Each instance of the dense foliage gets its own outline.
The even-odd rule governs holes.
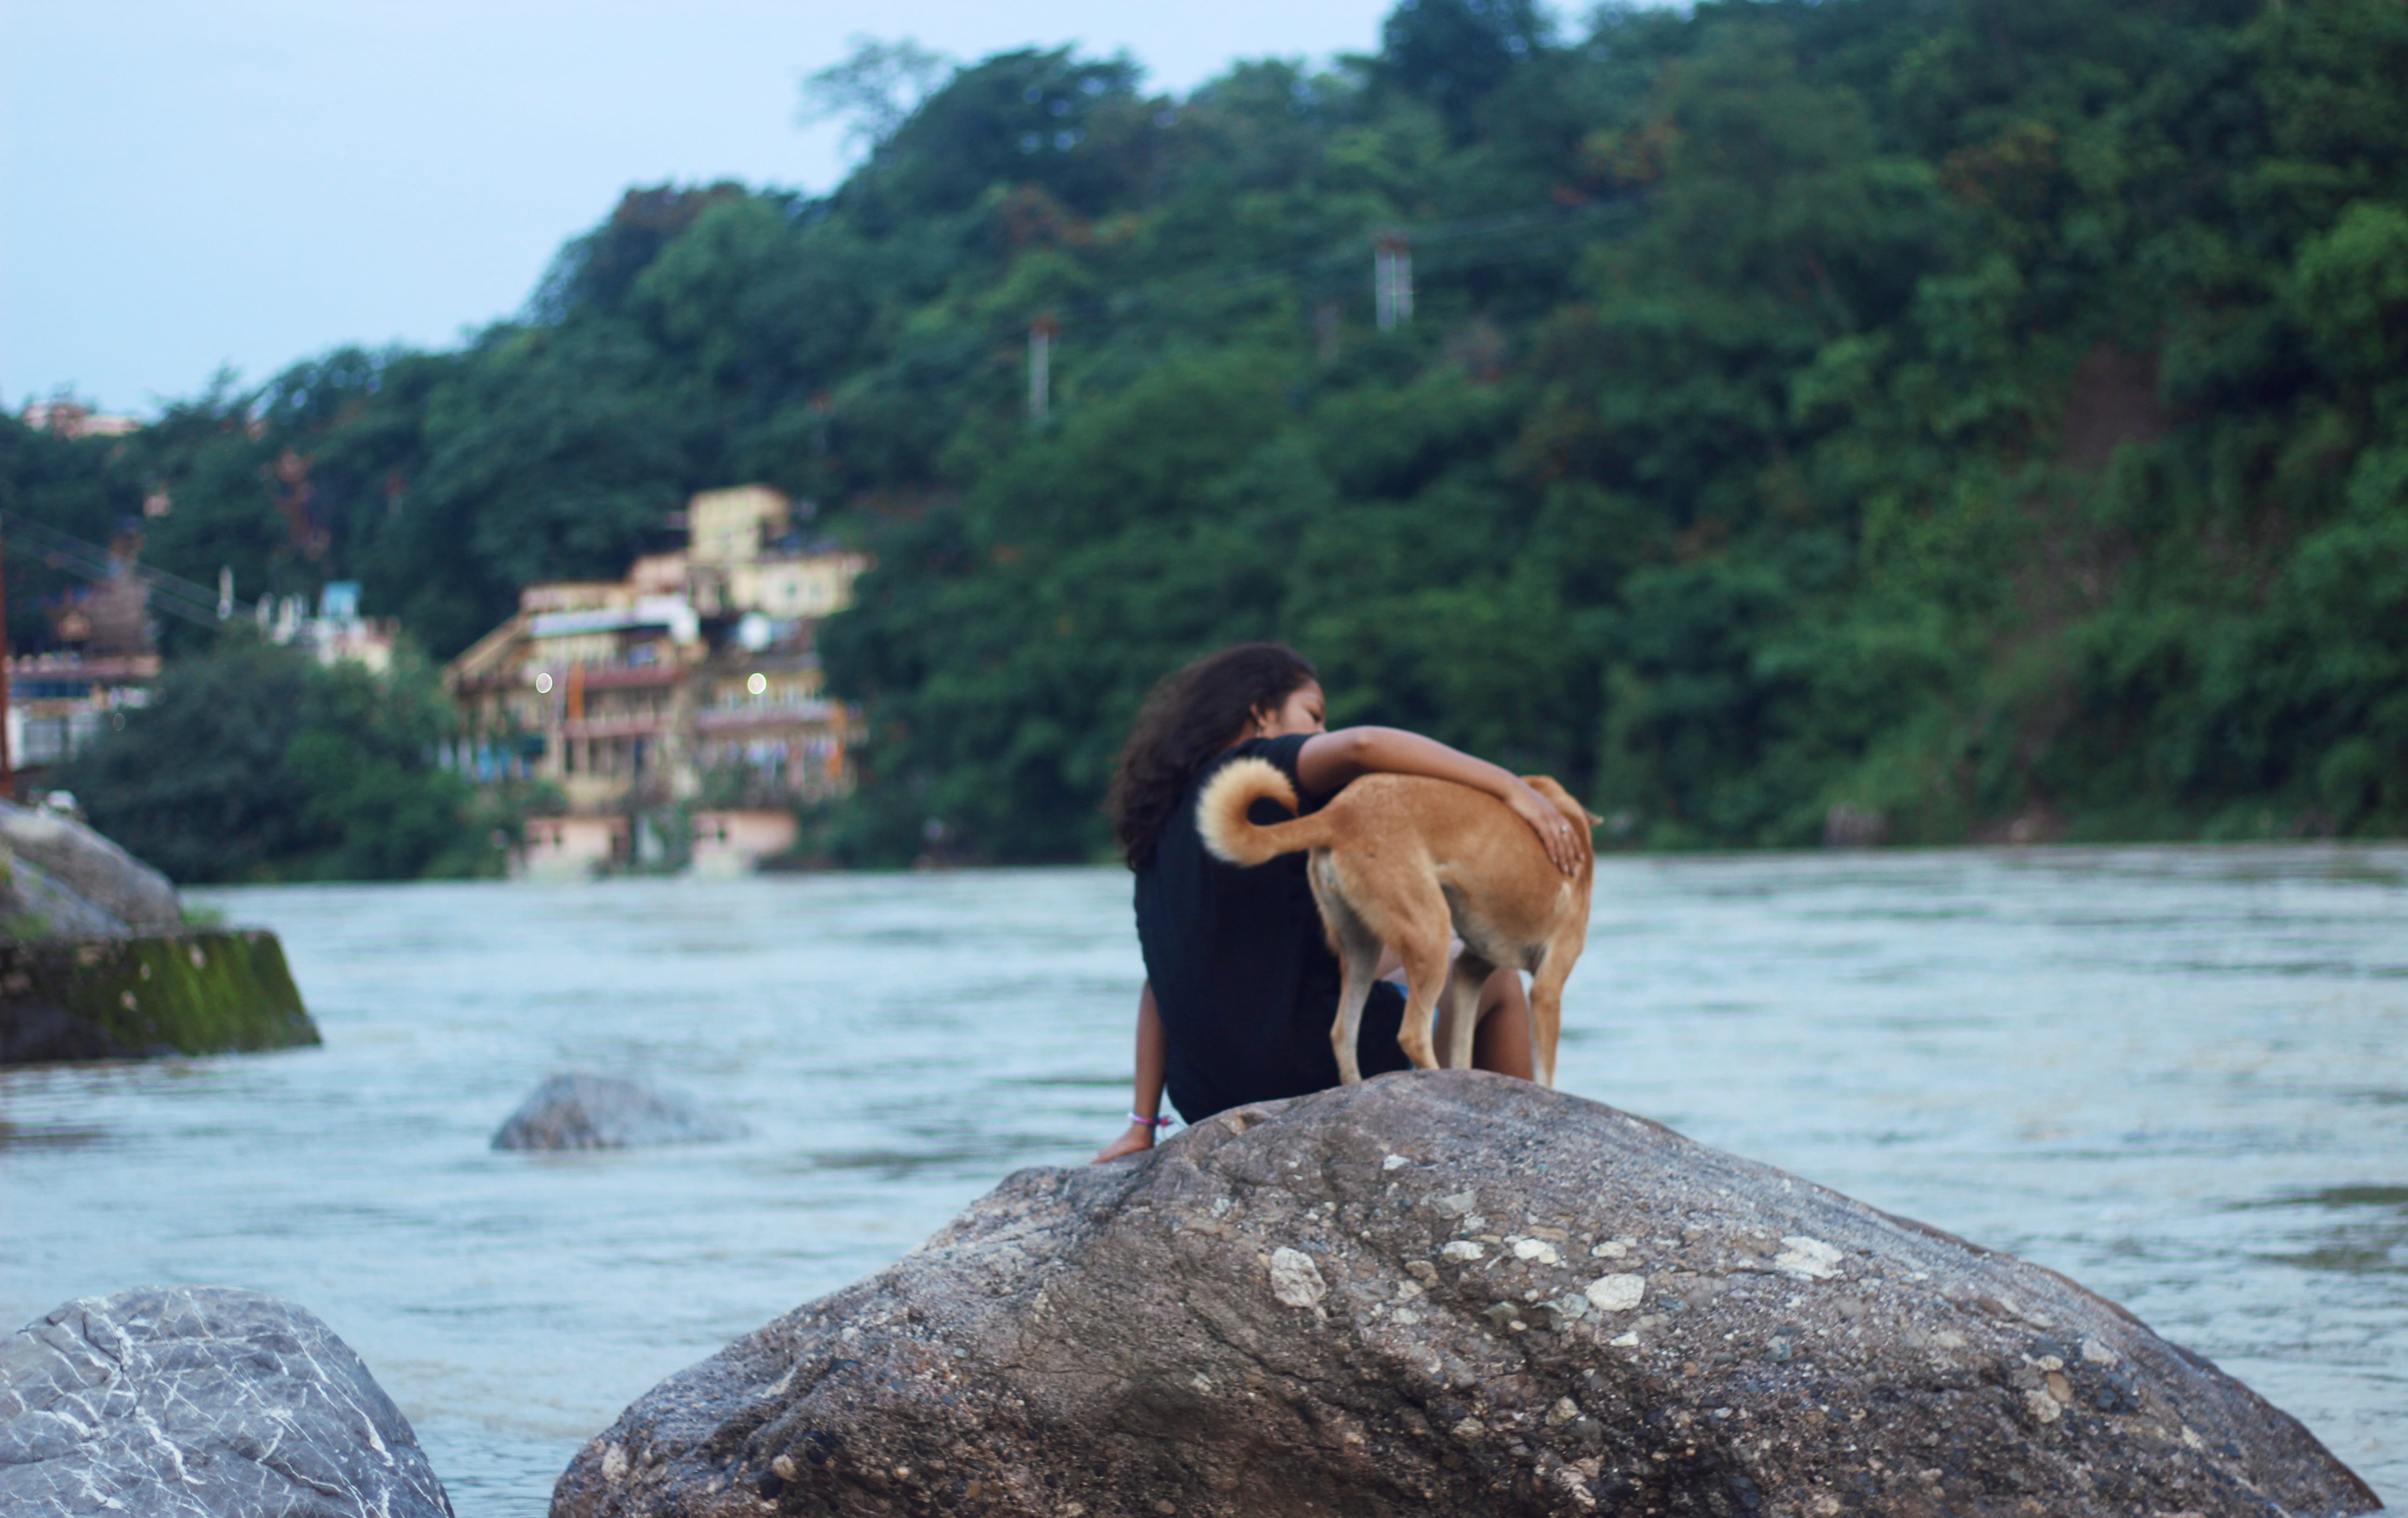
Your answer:
[[[171,662],[144,708],[123,714],[123,728],[61,768],[55,781],[81,799],[96,827],[179,882],[326,879],[376,880],[482,873],[497,869],[502,860],[466,781],[433,765],[434,746],[450,729],[442,691],[423,661],[405,658],[382,680],[354,663],[322,668],[307,656],[261,638],[237,625],[203,652]]]
[[[1322,663],[1336,721],[1390,721],[1568,780],[1628,841],[1670,846],[1811,842],[1836,806],[1885,818],[1891,838],[2263,836],[2408,829],[2408,10],[2396,0],[1721,0],[1688,11],[1605,9],[1571,36],[1526,0],[1404,0],[1374,56],[1320,74],[1280,61],[1243,64],[1182,101],[1145,94],[1131,65],[1045,51],[991,57],[889,118],[862,168],[824,200],[724,185],[638,192],[563,256],[525,314],[450,354],[335,352],[247,396],[224,386],[119,445],[4,442],[13,505],[72,530],[164,487],[148,556],[205,584],[230,565],[245,595],[349,574],[440,654],[464,647],[535,577],[617,573],[692,489],[757,478],[787,488],[881,561],[824,642],[833,677],[873,718],[865,792],[814,833],[848,856],[1096,857],[1110,760],[1146,684],[1183,658],[1237,637],[1284,637]],[[1371,238],[1412,233],[1414,320],[1385,334],[1370,324]],[[1031,322],[1059,321],[1049,416],[1028,420],[1024,358]]]

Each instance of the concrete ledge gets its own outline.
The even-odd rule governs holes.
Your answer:
[[[270,1050],[321,1043],[274,934],[264,930],[194,930],[119,938],[0,943],[0,1065]]]

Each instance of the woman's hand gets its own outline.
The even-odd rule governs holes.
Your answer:
[[[1100,1152],[1090,1163],[1101,1164],[1150,1150],[1154,1144],[1154,1126],[1133,1123],[1124,1135]]]
[[[1582,854],[1570,819],[1529,785],[1517,778],[1502,798],[1507,806],[1535,831],[1554,865],[1568,877],[1577,871]]]

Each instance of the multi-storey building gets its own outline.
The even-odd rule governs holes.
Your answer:
[[[552,582],[525,588],[518,613],[453,661],[444,678],[463,713],[465,733],[452,762],[479,779],[528,778],[551,781],[566,801],[562,814],[530,821],[526,866],[542,874],[628,864],[663,833],[653,816],[683,804],[776,811],[848,789],[858,719],[824,695],[813,640],[819,621],[845,605],[865,556],[797,539],[785,496],[762,486],[700,494],[689,504],[687,550],[640,557],[621,582]]]

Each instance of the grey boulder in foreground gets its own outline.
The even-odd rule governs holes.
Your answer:
[[[584,1073],[567,1073],[548,1078],[505,1122],[490,1140],[493,1150],[565,1151],[626,1148],[675,1143],[717,1141],[741,1136],[741,1125],[710,1117],[686,1096],[636,1081]]]
[[[452,1507],[406,1421],[348,1346],[310,1312],[272,1296],[236,1289],[147,1287],[68,1303],[0,1342],[0,1512],[15,1518],[100,1512],[160,1518],[451,1518]]]
[[[1978,1248],[1594,1103],[1473,1071],[1402,1075],[1209,1119],[1148,1156],[1099,1168],[1023,1170],[886,1272],[789,1313],[652,1390],[581,1450],[554,1490],[553,1516],[941,1512],[1028,1515],[1550,1514],[2248,1515],[2357,1513],[2375,1508],[2373,1494],[2294,1421],[2106,1300],[2043,1268]]]

